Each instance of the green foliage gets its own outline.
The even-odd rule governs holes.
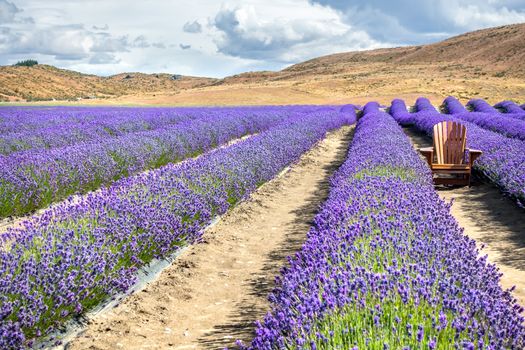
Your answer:
[[[38,61],[32,59],[28,59],[26,60],[19,61],[13,66],[22,66],[31,67],[37,65],[38,65]]]
[[[444,300],[439,301],[439,284],[436,280],[429,290],[431,299],[436,300],[437,307],[422,299],[416,300],[410,296],[404,298],[395,293],[386,293],[380,297],[361,294],[362,305],[355,303],[346,305],[325,316],[315,324],[301,349],[317,350],[340,349],[365,349],[369,350],[402,349],[425,349],[448,350],[455,340],[470,340],[467,329],[457,330],[451,321],[455,317],[444,308]],[[375,242],[385,233],[373,221],[371,234],[357,238],[353,243],[356,248],[351,259],[372,273],[379,274],[386,273],[386,266],[396,266],[396,248],[393,243],[389,250],[382,246],[375,246]],[[406,243],[411,246],[417,239],[418,231],[407,227]],[[481,313],[476,313],[467,323],[468,327],[474,322],[488,322]],[[482,340],[486,345],[489,341],[488,334],[482,334],[475,342]],[[412,267],[417,258],[412,257],[402,263]],[[290,344],[288,348],[297,349],[296,344]],[[417,272],[410,272],[414,279]],[[401,275],[396,278],[405,280]],[[343,266],[345,262],[337,262]],[[411,279],[406,279],[406,284]],[[393,218],[387,218],[388,222]]]
[[[363,169],[355,174],[354,178],[360,180],[366,177],[391,177],[398,178],[405,181],[418,181],[418,175],[411,169],[407,169],[403,167],[398,167],[388,166],[377,166]]]

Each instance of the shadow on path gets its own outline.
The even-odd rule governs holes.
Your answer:
[[[322,178],[314,184],[315,189],[308,197],[301,200],[301,204],[289,212],[293,215],[293,219],[280,228],[285,230],[284,242],[266,256],[264,265],[260,275],[255,275],[248,282],[250,290],[250,295],[266,299],[273,289],[275,277],[279,274],[281,268],[287,264],[287,258],[299,251],[306,238],[306,234],[311,226],[320,206],[328,198],[331,176],[340,167],[346,158],[349,144],[353,134],[353,129],[345,133],[346,142],[342,142],[337,148],[336,155],[332,161],[320,168],[324,173]],[[262,320],[267,311],[268,302],[264,307],[244,299],[237,302],[232,313],[228,317],[228,323],[217,325],[213,329],[198,339],[200,345],[206,349],[222,349],[227,346],[231,349],[237,349],[232,344],[237,338],[247,344],[254,338],[255,321]]]
[[[503,282],[508,277],[520,290],[525,297],[525,210],[519,207],[513,199],[506,196],[495,186],[488,182],[488,180],[478,176],[471,187],[435,187],[440,196],[447,201],[453,200],[452,213],[461,226],[465,228],[465,233],[479,243],[484,243],[486,247],[482,252],[489,255],[489,260],[495,263],[504,270]],[[410,128],[404,128],[405,132],[417,148],[432,146],[431,138]]]

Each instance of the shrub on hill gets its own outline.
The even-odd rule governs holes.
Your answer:
[[[19,61],[13,66],[24,66],[31,67],[35,65],[38,65],[38,61],[31,59],[26,59],[28,60]]]

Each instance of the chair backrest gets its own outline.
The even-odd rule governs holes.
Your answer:
[[[448,121],[447,121],[436,124],[433,128],[434,148],[437,159],[437,164],[462,164],[464,160],[465,149],[466,145],[466,127],[458,122]]]

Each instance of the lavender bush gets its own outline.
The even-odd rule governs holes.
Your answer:
[[[399,100],[394,100],[390,109],[391,114],[401,125],[413,125],[420,131],[432,136],[433,126],[439,122],[449,120],[461,122],[467,126],[467,147],[483,151],[483,155],[474,162],[474,168],[482,173],[489,179],[501,188],[503,192],[516,198],[519,204],[525,204],[525,142],[520,140],[506,137],[498,133],[483,129],[472,123],[455,118],[455,115],[446,115],[436,112],[420,111],[416,103],[416,113],[410,113],[405,109],[403,110],[404,103]]]
[[[116,137],[131,133],[159,129],[192,119],[215,116],[219,118],[225,115],[248,115],[277,113],[275,114],[307,112],[319,107],[312,106],[274,107],[266,106],[264,107],[253,107],[191,108],[144,108],[98,107],[93,108],[81,107],[41,107],[37,108],[19,107],[0,107],[0,149],[0,153],[5,155],[15,152],[31,149],[42,149],[69,146],[80,142],[97,141],[110,137]]]
[[[494,107],[501,110],[505,113],[511,114],[514,113],[520,114],[524,114],[525,112],[521,107],[514,102],[512,101],[507,100],[497,103]]]
[[[467,106],[470,110],[475,112],[492,113],[498,113],[499,111],[495,108],[493,107],[484,100],[482,99],[471,99],[467,104]]]
[[[199,239],[203,229],[215,216],[223,213],[262,184],[272,178],[324,136],[327,131],[355,121],[355,114],[326,111],[294,116],[264,132],[228,147],[179,164],[171,164],[152,171],[118,181],[109,187],[82,197],[77,201],[64,202],[23,223],[23,228],[13,228],[0,237],[2,248],[0,253],[0,349],[16,349],[31,345],[32,340],[50,333],[68,319],[94,306],[107,297],[126,290],[135,282],[137,269],[156,258],[162,258]]]
[[[306,112],[315,110],[319,106],[264,106],[260,107],[218,107],[214,108],[200,107],[153,107],[149,108],[143,107],[0,107],[0,135],[7,135],[11,133],[29,132],[63,126],[73,129],[93,125],[99,125],[107,128],[112,132],[129,132],[155,129],[168,123],[174,118],[176,123],[181,118],[214,114],[237,114],[242,111],[245,115],[262,112],[273,112],[280,113],[284,110],[302,111]]]
[[[525,121],[525,111],[521,105],[521,107],[512,101],[504,101],[497,103],[494,107],[501,111],[506,115],[510,117],[524,121]]]
[[[427,98],[419,97],[416,101],[417,110],[419,111],[436,112],[437,112],[437,110],[431,103]]]
[[[114,132],[125,132],[152,129],[157,125],[161,125],[173,117],[178,118],[199,113],[199,109],[195,108],[147,108],[109,107],[0,107],[0,135],[6,135],[13,133],[24,133],[37,132],[38,130],[64,126],[73,129],[93,124],[105,127]]]
[[[499,133],[508,137],[525,140],[525,121],[518,120],[496,111],[497,112],[461,112],[453,113],[453,117],[475,124],[485,129]],[[459,102],[451,96],[444,101],[444,109],[449,110],[456,110],[456,106]],[[418,109],[418,111],[422,111],[424,109]]]
[[[442,108],[446,114],[455,114],[464,113],[468,112],[466,108],[459,102],[459,100],[452,96],[449,96],[443,101]]]
[[[16,152],[32,149],[45,149],[68,146],[73,144],[121,136],[130,133],[157,129],[178,123],[182,121],[206,115],[202,112],[194,110],[171,109],[165,108],[150,108],[138,109],[118,108],[119,114],[110,114],[113,118],[108,118],[104,108],[85,108],[83,118],[76,114],[76,118],[72,116],[59,124],[46,127],[41,127],[15,132],[7,132],[0,135],[0,154],[6,155]],[[32,109],[33,114],[42,118],[44,123],[55,118],[56,111],[45,108],[36,110]],[[0,114],[5,119],[4,126],[19,125],[20,120],[14,119],[14,115],[7,113],[4,109],[0,109]],[[98,118],[89,117],[93,114],[100,113]],[[64,113],[70,109],[59,109]]]
[[[270,107],[267,112],[263,107],[247,113],[246,109],[232,110],[208,109],[207,115],[191,118],[174,125],[169,125],[155,130],[129,133],[119,137],[109,138],[57,148],[19,152],[4,157],[0,156],[0,217],[15,215],[22,215],[47,206],[77,192],[83,193],[111,183],[116,180],[147,169],[152,169],[196,155],[233,139],[264,130],[294,114],[303,113],[304,109],[284,108],[280,110]]]
[[[414,123],[414,115],[408,111],[407,107],[403,99],[394,99],[391,105],[388,109],[389,114],[394,115],[395,120],[402,125],[410,125]]]
[[[256,334],[249,349],[457,349],[516,349],[525,347],[525,332],[521,308],[508,291],[502,290],[498,283],[500,276],[496,267],[480,256],[474,241],[465,236],[450,213],[450,206],[443,202],[433,188],[431,175],[403,132],[391,117],[377,109],[377,105],[369,105],[359,122],[345,163],[332,179],[330,196],[321,209],[303,247],[289,262],[276,281],[277,287],[270,296],[271,311],[257,327]]]

